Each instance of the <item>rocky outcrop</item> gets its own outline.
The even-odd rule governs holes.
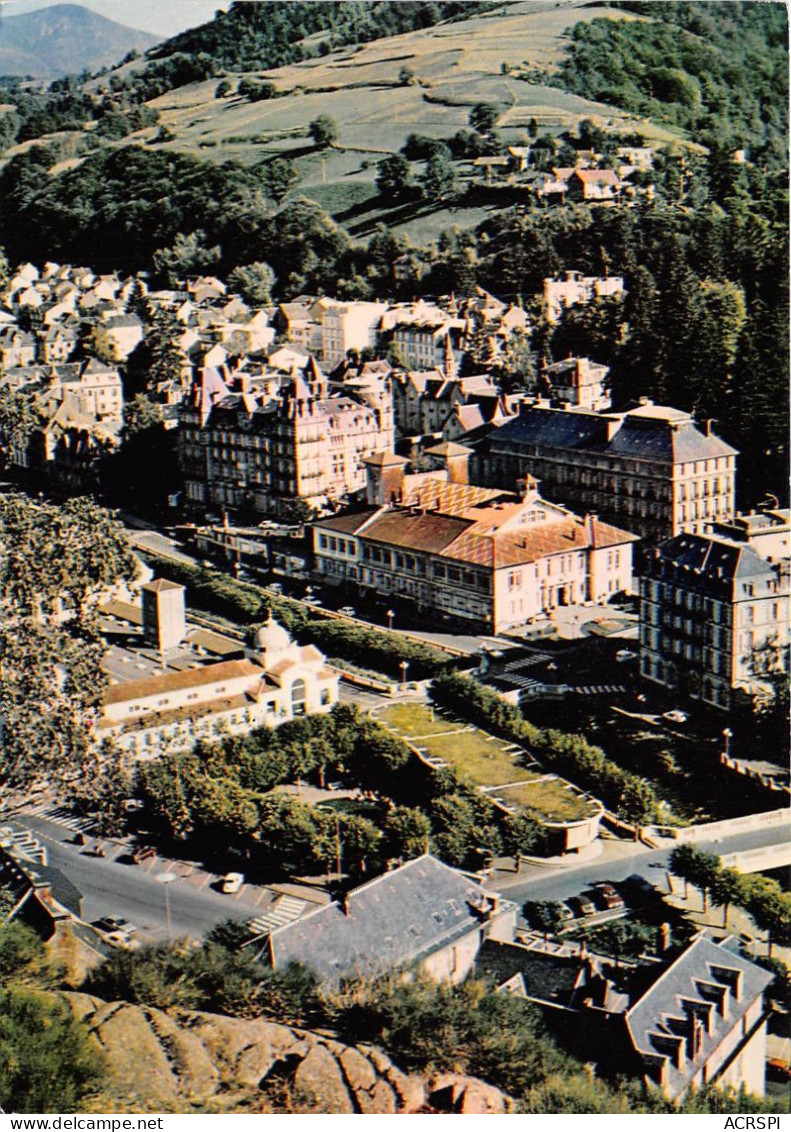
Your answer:
[[[452,1073],[429,1079],[404,1073],[381,1051],[367,1046],[348,1046],[322,1034],[295,1029],[262,1019],[240,1019],[196,1012],[167,1012],[120,1002],[110,1004],[84,994],[72,993],[63,996],[89,1029],[107,1056],[109,1078],[105,1088],[107,1102],[122,1104],[126,1110],[177,1112],[295,1112],[349,1114],[396,1114],[437,1111],[463,1114],[510,1112],[509,1100],[498,1090],[482,1082]]]

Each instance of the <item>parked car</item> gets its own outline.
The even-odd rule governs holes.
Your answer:
[[[577,916],[585,916],[594,914],[596,910],[594,903],[587,897],[581,895],[569,899],[567,903]]]
[[[616,652],[615,660],[620,663],[628,662],[637,659],[638,654],[631,650],[623,649]]]
[[[244,874],[237,872],[229,872],[222,879],[221,889],[224,894],[235,894],[241,889],[245,882]]]
[[[134,932],[138,930],[136,926],[124,918],[104,917],[94,922],[93,926],[104,934],[111,935],[117,934],[129,937]]]
[[[340,614],[347,617],[352,618],[356,617],[356,611],[354,607],[348,606],[344,606],[339,609],[338,612]]]
[[[593,885],[593,895],[606,910],[613,910],[625,908],[625,903],[623,899],[611,885],[603,883]]]

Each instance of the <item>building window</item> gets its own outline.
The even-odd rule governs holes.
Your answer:
[[[292,712],[294,716],[305,714],[307,709],[307,689],[305,679],[298,679],[292,684],[291,693]]]

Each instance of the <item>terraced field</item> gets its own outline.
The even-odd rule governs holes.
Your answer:
[[[379,221],[421,243],[434,238],[443,228],[472,227],[496,207],[459,209],[419,205],[395,210],[386,208],[375,187],[376,163],[384,156],[398,151],[412,132],[445,139],[466,126],[470,107],[479,101],[495,102],[502,110],[498,127],[505,141],[521,141],[531,118],[557,131],[574,127],[583,116],[637,130],[654,139],[673,140],[671,132],[632,118],[620,110],[546,86],[539,79],[553,70],[562,54],[567,29],[580,20],[642,18],[626,12],[573,0],[560,4],[524,0],[460,22],[452,22],[336,52],[262,74],[274,83],[281,97],[268,101],[251,102],[234,94],[216,99],[217,79],[182,87],[151,102],[174,139],[163,143],[156,141],[158,127],[145,129],[116,144],[140,143],[183,152],[220,162],[232,158],[249,164],[279,154],[295,161],[301,180],[295,192],[315,199],[356,236],[366,236]],[[308,123],[322,113],[331,116],[339,126],[339,139],[334,147],[319,152],[307,136]],[[414,83],[406,86],[398,76],[404,67],[413,72]],[[233,88],[241,75],[228,75]],[[417,163],[414,172],[419,179],[423,164]]]
[[[450,765],[470,778],[494,800],[513,810],[527,813],[541,820],[552,822],[576,821],[595,816],[600,808],[598,803],[577,791],[563,779],[544,773],[525,750],[489,734],[458,718],[423,703],[398,703],[376,710],[375,717],[418,750],[425,759],[435,765]]]

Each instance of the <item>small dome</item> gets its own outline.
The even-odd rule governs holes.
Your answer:
[[[272,616],[270,611],[269,619],[253,634],[253,647],[260,652],[279,652],[284,651],[291,645],[291,639],[288,633]]]

